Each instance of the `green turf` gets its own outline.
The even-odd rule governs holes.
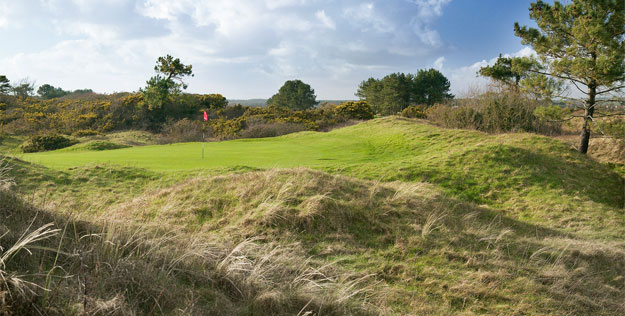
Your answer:
[[[205,159],[201,157],[203,143],[186,143],[146,146],[104,151],[90,151],[66,150],[24,155],[23,159],[57,169],[62,169],[94,163],[106,163],[147,168],[156,171],[176,171],[192,169],[228,167],[245,165],[246,166],[267,168],[277,167],[313,166],[336,165],[385,158],[371,153],[371,143],[366,136],[354,133],[334,132],[329,134],[319,133],[304,133],[276,138],[258,139],[246,139],[223,142],[205,143]],[[376,140],[383,141],[386,135],[380,135]]]
[[[536,223],[548,219],[558,225],[570,226],[571,230],[580,230],[576,223],[593,224],[593,232],[619,228],[608,222],[616,218],[625,201],[622,178],[614,170],[572,150],[563,142],[532,134],[513,134],[491,135],[473,131],[443,129],[411,120],[390,117],[375,120],[325,133],[305,132],[273,138],[238,140],[205,144],[205,159],[201,159],[202,143],[190,143],[146,146],[98,151],[68,149],[49,152],[23,155],[22,159],[64,172],[71,172],[70,168],[107,165],[144,169],[148,172],[161,174],[165,178],[188,176],[203,173],[220,173],[224,170],[237,170],[306,167],[368,179],[387,181],[422,181],[439,185],[448,193],[463,200],[509,210],[520,218]],[[624,230],[620,228],[607,235],[615,236]]]
[[[246,238],[262,236],[300,245],[303,251],[323,264],[335,263],[344,270],[373,275],[391,289],[386,305],[398,315],[412,313],[442,315],[460,314],[519,315],[559,314],[564,315],[620,315],[623,289],[624,184],[619,167],[601,164],[570,149],[566,144],[550,138],[526,133],[491,135],[473,131],[442,129],[419,121],[389,117],[325,133],[305,132],[274,138],[205,143],[205,160],[201,160],[201,143],[148,146],[106,150],[110,143],[83,143],[72,148],[44,153],[17,155],[30,162],[14,160],[12,174],[25,197],[40,205],[81,215],[88,220],[102,216],[129,222],[159,223],[183,231],[204,233],[212,238]],[[275,167],[290,168],[299,166],[315,169],[288,169],[246,172]]]

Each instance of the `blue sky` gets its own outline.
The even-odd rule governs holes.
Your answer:
[[[0,36],[3,44],[0,50],[0,72],[14,81],[27,77],[38,85],[47,83],[67,89],[90,88],[98,92],[135,91],[153,74],[153,67],[157,57],[170,54],[193,66],[195,77],[188,80],[190,93],[221,93],[231,99],[266,98],[275,93],[285,80],[298,78],[308,83],[314,88],[319,99],[352,99],[359,83],[369,77],[380,77],[393,72],[414,73],[421,68],[438,68],[450,79],[453,93],[461,96],[471,89],[486,84],[474,74],[480,67],[491,62],[500,54],[525,55],[532,53],[513,35],[513,23],[532,24],[528,17],[529,0],[381,0],[375,1],[287,0],[0,0]]]

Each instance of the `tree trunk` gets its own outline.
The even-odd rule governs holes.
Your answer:
[[[585,105],[584,121],[581,136],[580,144],[579,148],[579,152],[583,154],[587,154],[591,134],[590,127],[590,123],[593,119],[595,107],[596,90],[597,88],[596,84],[592,83],[588,85],[588,98]]]

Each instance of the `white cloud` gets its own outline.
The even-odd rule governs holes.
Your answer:
[[[435,60],[433,64],[434,68],[440,71],[443,69],[445,60],[445,57],[441,56]]]
[[[438,32],[429,28],[430,27],[417,20],[413,20],[411,23],[413,31],[418,36],[422,43],[432,47],[438,47],[442,45],[442,41]]]
[[[395,27],[392,22],[386,19],[385,17],[378,14],[379,10],[375,7],[373,3],[365,3],[357,6],[347,7],[343,12],[343,17],[362,27],[366,27],[363,31],[371,30],[371,29],[381,33],[389,33],[394,31]]]
[[[336,25],[334,21],[329,17],[326,15],[325,10],[319,10],[321,11],[317,11],[315,15],[316,15],[317,18],[326,28],[334,30],[336,29]]]
[[[9,4],[8,2],[0,2],[0,29],[5,28],[9,26],[10,16],[12,12],[12,8]]]
[[[537,55],[536,51],[532,48],[528,46],[525,47],[513,54],[514,57],[524,57],[537,56]]]
[[[430,19],[441,16],[443,13],[443,7],[452,1],[450,0],[416,0],[415,2],[419,8],[419,12],[418,16],[422,19]]]
[[[153,73],[153,65],[158,56],[171,54],[192,65],[196,76],[189,80],[191,92],[221,92],[230,97],[267,97],[287,79],[299,78],[316,84],[318,96],[328,98],[343,98],[351,95],[361,80],[370,76],[381,76],[394,71],[414,71],[417,62],[439,56],[443,40],[432,25],[449,1],[418,0],[373,0],[364,3],[358,0],[333,1],[329,0],[119,0],[88,1],[84,0],[0,0],[0,28],[20,22],[26,25],[41,25],[41,37],[48,43],[22,49],[19,53],[0,53],[0,63],[9,78],[31,77],[41,83],[48,83],[70,89],[86,87],[105,92],[138,89]],[[7,7],[15,7],[19,14],[18,19],[7,15]],[[410,24],[416,16],[420,19],[418,23]],[[32,37],[31,42],[46,42]]]
[[[305,4],[307,2],[304,0],[266,0],[266,7],[271,10],[279,9],[280,8],[292,6],[301,5]]]

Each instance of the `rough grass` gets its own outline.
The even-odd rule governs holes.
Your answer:
[[[142,314],[195,315],[370,315],[372,308],[368,302],[371,284],[364,284],[369,276],[339,269],[333,266],[316,264],[306,257],[298,245],[251,239],[223,241],[216,245],[197,235],[180,233],[152,225],[139,226],[126,222],[113,221],[90,223],[50,213],[33,207],[4,189],[0,193],[0,217],[4,218],[0,228],[0,314],[5,315],[131,315]]]
[[[621,236],[624,232],[621,211],[625,203],[625,192],[623,178],[607,165],[602,165],[572,150],[566,143],[549,138],[526,133],[490,135],[474,131],[442,129],[413,120],[392,117],[374,120],[326,133],[306,132],[265,139],[248,139],[206,144],[206,159],[200,159],[201,143],[193,143],[138,147],[105,151],[50,152],[22,156],[26,160],[38,162],[63,172],[88,164],[102,162],[147,169],[166,178],[187,176],[203,172],[220,173],[224,170],[282,167],[292,168],[301,166],[368,179],[383,181],[429,182],[442,187],[445,192],[460,200],[487,205],[512,213],[517,217],[533,223],[554,222],[559,227],[567,227],[572,231],[602,231],[608,236]]]
[[[120,313],[151,313],[155,300],[166,315],[191,310],[198,314],[207,306],[222,309],[224,314],[253,314],[260,310],[272,314],[314,314],[462,315],[622,315],[625,311],[625,228],[623,179],[609,167],[573,151],[565,143],[532,134],[487,135],[476,131],[447,130],[404,119],[384,118],[325,133],[306,132],[271,139],[247,140],[206,144],[207,160],[176,160],[200,149],[200,144],[150,146],[104,151],[57,152],[22,156],[29,161],[40,161],[51,168],[15,159],[11,161],[19,195],[36,205],[85,222],[84,234],[112,235],[117,246],[142,235],[140,244],[156,246],[123,251],[133,259],[115,255],[112,260],[133,261],[133,269],[96,274],[93,280],[118,282],[98,293],[128,287],[127,281],[140,279],[131,293],[116,293]],[[87,266],[113,266],[106,252]],[[181,257],[180,276],[164,268]],[[113,297],[94,293],[92,301],[109,302]],[[208,259],[185,253],[201,253],[217,248]],[[213,248],[194,248],[192,241]],[[157,293],[141,288],[153,284]],[[67,290],[80,284],[68,281]],[[42,258],[35,255],[32,266]]]
[[[200,234],[215,243],[253,238],[295,246],[301,257],[323,265],[328,264],[369,277],[366,284],[374,286],[370,300],[384,303],[378,314],[521,314],[573,314],[616,315],[623,313],[625,257],[622,240],[610,242],[573,234],[544,225],[533,225],[509,217],[503,212],[455,200],[430,184],[397,182],[383,183],[333,175],[307,169],[261,171],[223,176],[202,177],[188,180],[171,187],[150,191],[130,201],[114,207],[103,216],[103,220],[138,221],[145,223],[159,223],[160,227],[183,228],[190,234]]]

